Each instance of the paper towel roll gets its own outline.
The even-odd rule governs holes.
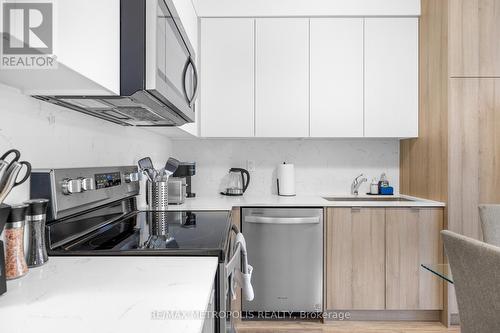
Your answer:
[[[295,175],[294,164],[289,164],[284,163],[279,165],[277,169],[277,183],[278,195],[283,196],[296,196],[295,189]]]

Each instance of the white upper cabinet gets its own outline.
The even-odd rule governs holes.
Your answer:
[[[418,17],[333,17],[324,18],[203,18],[201,28],[201,135],[208,137],[308,137],[329,138],[372,137],[403,138],[418,137]]]
[[[257,137],[309,137],[309,20],[301,18],[265,18],[256,20],[256,43],[255,98],[256,102],[255,121],[255,131]]]
[[[242,19],[224,18],[222,19],[203,19],[201,25],[202,29],[201,48],[201,135],[205,137],[254,137],[254,19]]]
[[[420,15],[421,8],[421,0],[313,0],[244,0],[192,0],[200,17],[295,17],[299,16],[303,17],[348,16],[416,16]]]
[[[363,137],[363,18],[316,18],[310,20],[310,137]]]
[[[365,137],[392,137],[405,138],[418,136],[418,18],[365,18]]]
[[[54,3],[52,28],[53,36],[52,53],[56,60],[57,66],[49,69],[0,69],[0,82],[18,88],[25,94],[36,95],[120,95],[120,0],[103,1],[99,0],[88,0],[84,1],[72,0],[65,0]]]

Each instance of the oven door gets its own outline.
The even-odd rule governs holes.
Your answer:
[[[239,287],[234,289],[234,291],[238,296],[237,300],[232,300],[232,285],[236,282],[229,277],[228,276],[228,272],[235,267],[237,269],[241,269],[241,260],[234,260],[234,258],[240,258],[241,256],[240,251],[235,248],[235,236],[240,230],[234,225],[232,225],[229,233],[225,251],[225,262],[219,264],[218,277],[219,286],[218,291],[219,298],[217,304],[219,313],[225,313],[226,315],[219,318],[216,325],[217,329],[216,331],[220,333],[235,333],[236,331],[234,325],[235,316],[241,316],[241,313],[235,313],[236,310],[241,308],[241,306],[236,306],[237,309],[233,309],[234,302],[241,302],[241,292]],[[232,261],[235,266],[229,265]]]
[[[195,54],[188,40],[171,0],[146,0],[146,90],[155,97],[170,107],[182,113],[189,118],[194,121],[194,106],[198,90],[198,78],[195,60]]]

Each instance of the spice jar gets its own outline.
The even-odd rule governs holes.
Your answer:
[[[47,251],[45,243],[45,234],[46,212],[48,203],[48,199],[32,199],[23,203],[28,205],[26,212],[26,230],[27,236],[25,256],[28,267],[35,267],[43,265],[48,259]]]
[[[5,226],[4,234],[5,244],[5,275],[8,280],[20,277],[27,273],[28,269],[24,253],[24,230],[26,211],[28,205],[22,204],[24,205],[15,205],[11,206],[11,210]]]

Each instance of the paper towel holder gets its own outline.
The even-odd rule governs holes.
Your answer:
[[[280,194],[279,179],[277,179],[277,188],[278,194],[279,196],[283,196],[292,197],[297,195],[295,194]]]
[[[287,196],[289,197],[296,196],[295,189],[295,176],[294,165],[284,162],[278,166],[276,183],[277,185],[277,192],[279,196]],[[281,178],[282,184],[279,183]]]

